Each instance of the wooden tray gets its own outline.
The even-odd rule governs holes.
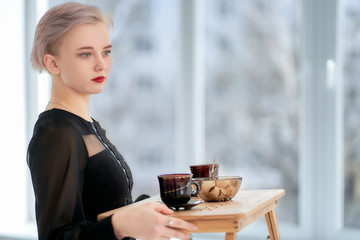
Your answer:
[[[240,190],[236,196],[232,200],[224,202],[205,202],[196,206],[189,210],[181,211],[175,211],[172,216],[192,222],[198,226],[197,232],[237,232],[239,231],[257,219],[273,210],[278,204],[278,200],[285,195],[285,191],[282,189],[269,189],[267,190]],[[133,207],[148,202],[161,203],[160,196],[156,194],[156,196],[144,200],[125,207]],[[100,220],[111,215],[119,209],[115,209],[98,215],[98,220]]]

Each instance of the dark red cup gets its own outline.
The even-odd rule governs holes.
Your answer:
[[[190,168],[192,175],[193,173],[193,178],[200,178],[207,177],[211,177],[211,173],[213,164],[204,164],[202,165],[191,165]],[[214,177],[217,177],[218,175],[219,164],[215,164],[214,169]]]
[[[196,196],[200,189],[199,184],[192,182],[192,174],[188,173],[178,173],[174,174],[167,174],[159,175],[158,177],[160,189],[160,195],[162,200],[166,205],[171,206],[185,204],[190,200],[192,196]],[[196,189],[192,189],[192,185],[196,185]]]

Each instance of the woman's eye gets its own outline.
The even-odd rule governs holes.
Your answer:
[[[111,54],[111,50],[107,50],[109,51],[105,51],[103,54],[106,56]]]
[[[86,58],[90,56],[90,53],[81,53],[80,56],[84,58]]]

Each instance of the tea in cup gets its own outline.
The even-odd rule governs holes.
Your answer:
[[[211,175],[213,164],[204,164],[202,165],[191,165],[190,168],[192,175],[193,173],[193,178],[200,178],[207,177],[211,177]],[[216,164],[214,166],[214,177],[216,177],[218,176],[218,172],[219,166],[220,165]]]
[[[160,195],[162,200],[166,205],[171,206],[179,205],[188,203],[192,196],[196,196],[200,191],[200,187],[198,183],[192,181],[192,174],[184,173],[177,173],[175,174],[167,174],[159,175],[158,177],[160,189]],[[196,189],[193,189],[192,185],[195,185]]]

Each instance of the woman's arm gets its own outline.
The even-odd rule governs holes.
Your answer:
[[[39,240],[50,239],[81,239],[85,236],[85,239],[115,239],[110,218],[94,223],[87,221],[84,212],[82,202],[82,192],[84,171],[87,159],[87,151],[81,135],[73,128],[69,125],[53,126],[38,127],[29,145],[28,154],[28,162],[30,170],[35,194],[36,204],[36,215],[38,227]]]

